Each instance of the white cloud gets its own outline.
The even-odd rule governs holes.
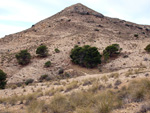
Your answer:
[[[6,36],[4,35],[8,35],[14,33],[19,32],[25,29],[26,27],[17,26],[5,25],[0,24],[0,28],[2,28],[0,31],[0,38]],[[8,33],[8,31],[9,31],[9,32]]]
[[[11,20],[19,21],[34,22],[36,22],[40,20],[41,19],[43,19],[44,13],[40,11],[40,7],[35,7],[34,5],[30,5],[30,3],[28,3],[18,0],[2,0],[0,6],[2,8],[8,11],[9,13],[9,15],[5,16],[7,15],[0,15],[0,20],[9,20],[13,21]]]

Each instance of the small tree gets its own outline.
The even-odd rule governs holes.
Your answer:
[[[103,52],[104,59],[106,62],[109,58],[117,55],[120,54],[120,53],[122,49],[123,48],[120,48],[119,44],[113,44],[111,45],[106,47],[104,51]]]
[[[36,53],[37,54],[41,57],[47,57],[48,55],[48,47],[47,49],[46,45],[41,45],[37,48]]]
[[[58,72],[58,74],[63,74],[64,73],[64,69],[62,68],[60,68]]]
[[[17,54],[16,55],[16,59],[17,59],[19,64],[24,65],[28,65],[26,64],[30,63],[31,57],[30,52],[29,54],[27,50],[22,50]]]
[[[51,66],[51,62],[49,61],[47,61],[44,66],[45,67],[50,67]]]
[[[61,51],[57,48],[55,48],[55,52],[58,53]]]
[[[41,82],[45,80],[47,80],[47,77],[50,81],[49,77],[50,78],[46,73],[45,75],[41,75],[41,77],[39,79],[40,83]]]
[[[34,82],[34,79],[27,79],[25,82],[26,85],[30,84]]]
[[[0,89],[4,89],[7,82],[6,79],[7,78],[6,75],[8,75],[1,70],[0,71]]]
[[[73,63],[77,64],[81,66],[91,68],[95,67],[99,64],[101,63],[101,57],[100,53],[99,53],[97,48],[95,47],[91,47],[88,45],[86,45],[82,47],[75,46],[71,51],[70,57],[71,57]]]
[[[150,53],[150,44],[148,44],[145,49],[146,52]]]

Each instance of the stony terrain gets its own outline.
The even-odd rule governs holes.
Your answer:
[[[48,91],[53,92],[57,92],[61,89],[61,93],[66,94],[87,89],[94,84],[91,81],[97,81],[105,86],[113,89],[117,89],[124,85],[127,85],[131,80],[144,78],[149,79],[150,69],[150,54],[147,54],[144,49],[150,42],[150,25],[140,25],[115,18],[107,17],[99,13],[92,10],[81,4],[75,4],[50,17],[37,23],[30,28],[21,32],[14,34],[8,35],[0,39],[0,68],[6,72],[8,76],[8,83],[13,85],[17,83],[23,82],[27,79],[33,78],[36,82],[31,85],[12,88],[8,88],[4,90],[0,90],[0,95],[4,98],[9,97],[13,97],[13,95],[27,95],[37,91],[45,94],[40,95],[38,99],[46,100],[53,97],[44,93]],[[69,55],[72,48],[76,45],[82,46],[83,45],[87,45],[96,46],[101,54],[105,47],[114,43],[118,43],[123,50],[119,56],[115,59],[111,60],[107,63],[102,63],[99,68],[89,69],[83,68],[75,65],[71,63]],[[76,77],[60,80],[56,80],[48,82],[38,83],[39,76],[46,74],[51,77],[54,77],[58,75],[58,71],[62,68],[71,75]],[[32,56],[32,62],[28,65],[24,67],[18,64],[15,58],[16,53],[24,49],[28,49]],[[23,104],[27,102],[24,102],[21,105],[18,101],[13,107],[11,103],[9,104],[0,103],[0,112],[6,110],[4,109],[9,108],[8,111],[12,111],[16,112],[19,110],[21,111],[17,113],[26,113],[26,106]],[[134,113],[138,111],[140,107],[144,102],[139,103],[129,103],[121,109],[112,111],[118,113]],[[42,44],[45,44],[49,50],[49,56],[45,58],[38,58],[35,52],[37,47]],[[44,63],[49,60],[53,63],[50,68],[44,68]],[[75,86],[67,91],[67,85],[75,81],[76,81]],[[116,87],[115,83],[118,79],[121,83]],[[56,47],[61,51],[58,53],[54,52]],[[88,85],[83,85],[85,81],[90,81]],[[54,91],[54,89],[59,89],[58,91]]]

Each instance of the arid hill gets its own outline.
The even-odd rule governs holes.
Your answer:
[[[149,66],[149,55],[144,52],[145,46],[149,43],[150,39],[150,26],[146,25],[140,25],[122,20],[114,18],[110,18],[103,15],[81,4],[76,4],[66,8],[53,16],[39,22],[34,25],[30,28],[21,32],[5,36],[4,38],[0,39],[0,61],[1,59],[0,67],[6,72],[7,72],[9,77],[8,82],[20,82],[25,79],[30,78],[37,79],[40,75],[47,74],[51,76],[56,75],[58,72],[59,68],[69,69],[72,68],[79,71],[86,71],[86,70],[79,69],[75,66],[71,64],[69,56],[71,49],[76,45],[87,45],[87,44],[98,47],[101,54],[105,47],[113,43],[119,43],[122,49],[123,49],[122,54],[120,57],[102,66],[104,72],[133,67],[137,67],[143,65]],[[19,66],[15,58],[15,54],[23,49],[27,49],[32,55],[32,62],[28,65],[24,67]],[[49,51],[49,57],[42,59],[37,58],[35,52],[37,47],[42,44],[47,44]],[[52,67],[48,69],[43,68],[44,63],[49,59],[52,63]],[[55,48],[58,48],[60,51],[60,53],[55,53]],[[128,55],[128,58],[123,58],[123,55]],[[148,58],[147,62],[144,61],[144,58]],[[93,73],[98,73],[98,71],[93,71]]]
[[[30,28],[21,32],[5,36],[6,37],[0,39],[0,69],[7,73],[7,84],[6,88],[0,91],[0,113],[144,113],[150,111],[150,54],[143,49],[150,43],[150,25],[141,25],[114,18],[107,17],[81,4],[76,4],[66,8],[53,16],[39,22],[34,25]],[[106,62],[103,61],[98,67],[90,69],[81,67],[74,64],[70,60],[70,50],[76,45],[82,46],[84,45],[88,45],[97,47],[99,52],[102,54],[104,49],[111,44],[119,44],[122,49],[121,53],[116,57],[111,58]],[[15,54],[26,48],[31,54],[31,61],[28,65],[24,66],[19,65],[15,57]],[[36,50],[41,44],[44,44],[48,47],[49,53],[48,57],[41,58],[36,55]],[[45,62],[51,61],[51,66],[47,68],[44,67]],[[56,53],[55,49],[61,50]]]

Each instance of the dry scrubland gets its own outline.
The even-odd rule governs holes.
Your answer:
[[[150,54],[143,49],[150,43],[150,26],[146,25],[141,25],[114,18],[110,18],[94,11],[81,4],[77,4],[67,8],[55,15],[39,22],[28,29],[18,33],[5,36],[4,38],[0,39],[0,69],[7,73],[8,78],[7,79],[8,83],[5,90],[0,90],[0,112],[3,113],[110,113],[108,112],[117,113],[142,113],[150,111],[150,69]],[[119,44],[122,50],[119,56],[110,59],[107,63],[103,62],[98,67],[91,69],[81,67],[73,64],[69,56],[72,48],[76,45],[82,46],[85,45],[95,46],[101,54],[106,47],[115,43]],[[25,66],[20,66],[16,61],[15,54],[24,49],[27,49],[31,54],[31,62]],[[40,44],[44,44],[49,48],[48,56],[44,58],[37,57],[35,50]],[[31,78],[35,81],[27,85],[23,83]],[[51,66],[46,68],[44,66],[47,61],[51,61]],[[47,75],[48,79],[38,80],[43,75]],[[63,74],[58,74],[62,68],[64,70]],[[59,52],[55,49],[59,48]]]
[[[141,112],[146,111],[150,109],[149,102],[150,96],[149,98],[150,93],[149,91],[150,85],[150,81],[149,77],[150,71],[145,68],[136,69],[122,70],[112,73],[99,74],[80,76],[82,77],[71,78],[53,81],[38,83],[33,83],[27,86],[22,86],[14,88],[5,89],[5,91],[0,90],[0,94],[4,96],[0,100],[1,111],[11,113],[12,111],[15,113],[21,112],[22,113],[49,113],[62,113],[66,112],[81,113],[106,113],[113,112],[111,113],[136,112]]]

